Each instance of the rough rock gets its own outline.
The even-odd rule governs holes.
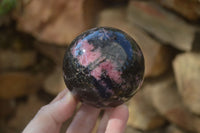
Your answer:
[[[0,50],[0,69],[8,69],[6,70],[13,69],[23,69],[33,65],[36,64],[37,58],[37,53],[34,51],[33,50],[29,51],[23,51],[19,52],[8,50]]]
[[[189,111],[187,109],[184,105],[179,94],[174,80],[173,77],[169,76],[170,77],[163,78],[154,82],[149,83],[146,87],[145,93],[149,95],[150,98],[152,103],[159,113],[163,115],[167,120],[182,128],[183,129],[190,131],[196,132],[200,132],[200,128],[199,126],[200,122],[200,118],[199,117],[194,115]]]
[[[63,76],[62,67],[60,67],[58,66],[51,75],[48,76],[46,80],[45,78],[44,85],[44,87],[45,91],[53,95],[56,95],[61,91],[66,88],[66,86],[64,82]]]
[[[181,50],[188,51],[192,49],[192,44],[195,37],[196,28],[188,24],[180,18],[168,12],[162,8],[150,2],[130,1],[128,9],[128,19],[133,23],[139,26],[157,38],[165,43],[169,44]]]
[[[198,20],[200,17],[200,1],[198,0],[166,0],[162,1],[164,0],[159,0],[160,3],[166,7],[172,9],[180,14],[186,18],[190,20]]]
[[[158,128],[162,126],[165,122],[165,120],[155,109],[148,101],[146,98],[145,93],[144,94],[143,90],[140,90],[131,100],[129,103],[129,109],[130,113],[129,116],[128,125],[129,125],[135,128],[142,130],[150,130]]]
[[[157,41],[150,37],[143,31],[136,26],[130,23],[126,18],[126,10],[119,8],[120,9],[115,8],[111,9],[104,10],[104,11],[100,13],[98,26],[109,26],[114,27],[120,29],[124,31],[134,38],[136,41],[140,46],[144,54],[145,62],[145,75],[146,77],[151,76],[157,76],[165,72],[168,68],[170,64],[170,62],[173,56],[173,50],[172,50],[165,46],[161,44]]]
[[[10,99],[26,95],[31,93],[37,91],[41,84],[42,80],[42,76],[40,75],[31,74],[27,72],[6,72],[8,73],[4,73],[0,74],[0,98],[6,99]]]
[[[17,132],[22,132],[22,131],[28,123],[34,116],[40,108],[46,104],[46,103],[42,101],[35,95],[31,95],[28,100],[27,102],[23,103],[22,103],[17,107],[15,116],[8,122],[8,128],[10,129],[14,129],[16,133]]]
[[[200,115],[200,74],[200,54],[198,53],[185,53],[177,56],[173,62],[173,66],[177,83],[179,92],[180,93],[185,104],[188,108],[190,110],[194,113]]]
[[[36,50],[37,48],[41,53],[50,58],[58,65],[62,65],[64,56],[64,54],[67,48],[65,47],[52,45],[37,43],[35,43]]]
[[[102,6],[100,5],[102,5],[100,0],[95,1],[91,0],[38,0],[32,0],[27,3],[22,4],[23,10],[18,11],[20,12],[15,12],[15,15],[14,15],[17,20],[17,28],[33,35],[38,39],[43,41],[55,44],[65,45],[70,43],[78,34],[87,29],[93,26],[95,22],[95,18],[96,14],[98,11]]]

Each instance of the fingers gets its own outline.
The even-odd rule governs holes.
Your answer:
[[[111,110],[107,110],[104,115],[101,121],[99,126],[98,133],[123,133],[125,129],[129,114],[128,109],[129,108],[125,105],[121,105]]]
[[[55,102],[59,100],[65,96],[69,90],[67,89],[65,89],[61,91],[50,103],[50,104]]]
[[[34,132],[41,133],[45,132],[52,133],[59,133],[59,130],[63,122],[67,120],[68,118],[72,116],[77,104],[77,100],[71,95],[71,93],[66,90],[63,90],[51,103],[41,108],[40,110],[34,118],[28,125],[23,132],[24,133],[36,133]],[[124,131],[128,117],[128,108],[124,104],[113,109],[107,109],[101,121],[99,126],[98,133],[121,133]],[[98,117],[100,110],[100,109],[95,108],[88,105],[82,104],[79,110],[75,116],[67,131],[67,133],[87,133],[91,132],[94,127]]]
[[[105,133],[123,133],[125,129],[129,114],[128,109],[129,108],[125,105],[121,105],[117,107],[113,110],[113,111],[109,119]]]
[[[101,120],[98,128],[97,133],[105,133],[106,128],[108,123],[109,118],[113,110],[114,109],[106,109],[104,112],[103,116]]]
[[[88,105],[82,104],[79,110],[76,114],[72,122],[67,130],[67,133],[90,133],[94,127],[96,123],[98,116],[100,112],[100,109],[95,108]]]
[[[76,99],[72,96],[70,92],[64,93],[65,92],[61,92],[51,103],[41,108],[40,110],[34,118],[28,125],[25,129],[23,133],[31,133],[35,132],[40,133],[46,132],[50,133],[54,133],[59,132],[60,127],[65,120],[72,116],[77,104],[77,103]]]
[[[77,103],[76,99],[72,96],[70,92],[67,93],[61,98],[56,101],[56,98],[51,104],[47,105],[42,108],[41,109],[38,114],[39,116],[44,117],[47,115],[47,117],[50,117],[53,121],[57,123],[61,123],[68,119],[68,118],[72,116],[77,104]]]

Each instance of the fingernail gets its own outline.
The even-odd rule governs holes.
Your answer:
[[[69,102],[73,97],[71,93],[70,92],[66,92],[68,93],[61,99],[61,102]]]

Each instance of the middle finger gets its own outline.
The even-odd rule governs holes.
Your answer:
[[[68,128],[66,133],[90,133],[94,127],[97,120],[98,116],[100,112],[100,109],[93,107],[92,107],[88,105],[82,104],[79,110],[76,114],[72,122]]]

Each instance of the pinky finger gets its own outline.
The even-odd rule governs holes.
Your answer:
[[[112,112],[108,121],[105,133],[123,133],[126,127],[126,124],[128,120],[129,114],[128,107],[125,105],[121,105],[117,107],[112,111]]]

